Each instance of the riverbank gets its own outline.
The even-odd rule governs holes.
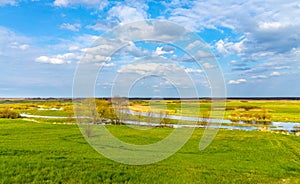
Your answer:
[[[218,129],[239,130],[243,130],[250,131],[254,130],[271,131],[279,131],[291,133],[295,134],[300,131],[300,123],[294,123],[276,122],[272,122],[268,125],[261,126],[259,125],[246,124],[242,122],[235,124],[229,120],[215,119],[205,119],[205,122],[209,123],[206,125],[198,125],[197,123],[198,119],[193,117],[177,116],[170,115],[165,118],[180,120],[184,120],[180,122],[182,123],[186,122],[186,124],[169,124],[155,123],[139,121],[133,121],[127,120],[122,122],[123,124],[132,125],[142,126],[159,127],[182,128],[211,128]],[[54,119],[68,119],[85,118],[89,117],[75,117],[53,116],[49,116],[33,115],[22,113],[19,115],[24,118],[31,118]],[[159,116],[159,114],[152,114],[153,117]],[[133,114],[135,112],[127,112]],[[195,123],[191,123],[194,121]]]

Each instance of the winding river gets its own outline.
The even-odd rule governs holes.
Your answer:
[[[238,125],[221,125],[224,124],[228,124],[233,123],[232,121],[224,119],[205,119],[201,118],[201,120],[203,120],[206,122],[213,123],[213,122],[218,124],[216,125],[211,125],[208,127],[213,128],[220,128],[232,130],[259,130],[262,128],[259,126],[254,126],[248,125],[246,127],[244,122],[239,122],[240,126]],[[269,130],[285,131],[292,132],[300,131],[300,123],[294,122],[271,122],[268,127]],[[26,118],[39,118],[54,119],[58,119],[77,118],[75,117],[53,116],[48,116],[34,115],[23,113],[21,113],[20,116]],[[176,128],[204,128],[207,126],[202,125],[188,124],[168,124],[164,125],[164,126]],[[199,118],[195,117],[169,115],[168,115],[167,114],[166,118],[175,120],[194,121],[199,121]],[[123,123],[131,125],[150,126],[162,126],[162,124],[156,123],[152,123],[133,121],[126,121]],[[158,118],[162,115],[153,113],[153,114],[150,115],[153,117]],[[134,115],[137,115],[137,113],[133,111],[127,111],[126,113]],[[143,116],[147,116],[147,114],[145,113],[139,113],[139,115]],[[87,118],[85,117],[80,117],[83,118]]]

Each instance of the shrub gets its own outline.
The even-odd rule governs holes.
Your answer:
[[[5,109],[0,110],[0,118],[6,118],[15,119],[20,117],[19,113],[18,113],[7,108]]]
[[[238,112],[232,113],[229,117],[229,119],[233,122],[244,121],[242,122],[249,123],[265,124],[269,124],[271,121],[271,116],[268,112],[268,110],[264,109],[263,111],[259,112]]]

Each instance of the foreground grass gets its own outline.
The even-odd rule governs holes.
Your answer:
[[[7,183],[300,183],[300,137],[252,131],[252,132],[220,130],[213,143],[202,152],[197,149],[203,130],[197,129],[190,140],[179,152],[167,159],[155,164],[143,166],[132,166],[116,163],[105,158],[92,149],[85,141],[76,125],[51,124],[37,123],[20,120],[12,120],[0,119],[0,183]],[[111,132],[122,140],[138,144],[149,143],[168,135],[172,130],[168,128],[157,128],[146,131],[136,130],[123,126],[108,126]]]

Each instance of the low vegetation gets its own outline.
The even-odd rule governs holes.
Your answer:
[[[15,119],[20,117],[19,113],[18,113],[7,108],[3,109],[1,109],[0,112],[0,118],[6,118]]]
[[[231,119],[229,118],[239,119],[239,117],[246,120],[248,116],[253,119],[257,119],[263,122],[263,118],[258,118],[265,114],[267,115],[266,122],[270,121],[291,122],[300,122],[300,101],[296,100],[227,100],[225,110],[225,119]],[[198,117],[201,119],[208,112],[221,110],[219,109],[212,109],[210,100],[191,101],[161,100],[155,100],[151,101],[145,100],[130,100],[128,105],[130,110],[145,112],[156,113],[163,112],[170,115],[181,115]],[[60,100],[53,100],[13,100],[15,101],[4,100],[0,101],[0,110],[9,109],[18,113],[24,113],[37,115],[60,116],[74,116],[74,112],[72,100],[68,99]],[[110,100],[105,100],[97,99],[104,103],[104,107],[108,104],[105,103],[111,104]],[[52,108],[63,109],[61,110],[49,110]],[[184,112],[180,109],[183,107],[186,108]],[[119,119],[115,119],[116,124]],[[102,113],[99,111],[100,117]],[[38,110],[42,108],[45,110]],[[99,105],[102,106],[101,102]]]
[[[271,118],[272,118],[269,112],[265,109],[264,110],[256,112],[235,112],[228,116],[230,117],[227,118],[233,122],[237,122],[242,121],[246,123],[264,124],[270,124],[271,122]]]
[[[76,125],[52,124],[45,123],[41,119],[39,123],[21,120],[0,119],[0,183],[247,183],[300,183],[300,138],[293,135],[284,135],[267,132],[251,131],[236,131],[220,130],[213,142],[208,148],[202,151],[198,150],[199,141],[203,133],[203,129],[196,129],[193,135],[184,147],[171,157],[158,163],[144,166],[132,166],[117,163],[106,158],[96,152],[84,139]],[[174,130],[170,128],[155,128],[148,130],[137,130],[121,125],[119,126],[107,126],[110,132],[121,140],[135,144],[147,144],[159,141],[170,134]]]
[[[267,123],[271,121],[284,122],[300,122],[300,100],[226,100],[225,115],[224,119],[231,119],[235,121],[239,121],[240,120],[248,122],[255,121],[259,123]],[[222,109],[212,109],[210,100],[190,101],[185,101],[161,100],[157,100],[153,105],[146,101],[139,101],[131,102],[130,107],[133,110],[140,110],[146,111],[150,108],[157,111],[164,110],[173,115],[180,115],[197,117],[202,118],[207,112],[214,111],[218,111]],[[183,105],[185,109],[184,114],[180,110]],[[200,112],[196,109],[200,108]]]

